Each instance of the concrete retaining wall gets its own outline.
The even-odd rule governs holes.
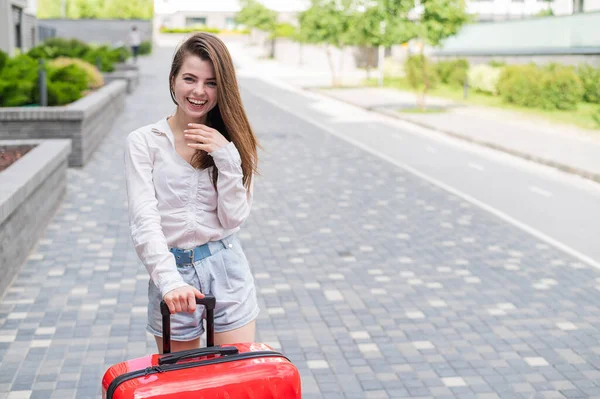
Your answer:
[[[66,191],[67,167],[67,161],[71,148],[70,140],[0,140],[0,146],[37,144],[38,145],[6,169],[0,173],[0,243],[0,298],[14,278],[29,255],[30,251],[40,237],[62,201]]]

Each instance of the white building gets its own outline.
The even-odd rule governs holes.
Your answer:
[[[235,14],[241,9],[239,0],[155,0],[155,25],[157,29],[162,26],[173,28],[180,28],[201,25],[223,29],[234,29],[236,25],[234,20]],[[476,20],[485,21],[526,18],[534,16],[544,10],[552,9],[554,15],[567,15],[577,12],[586,12],[600,10],[600,0],[467,0],[467,11],[471,14],[476,16]],[[310,6],[310,0],[258,0],[265,6],[279,13],[279,17],[282,22],[295,19],[295,15]]]
[[[236,24],[234,18],[237,12],[241,9],[240,2],[236,0],[155,0],[154,6],[155,14],[154,23],[156,27],[181,28],[202,25],[222,29],[236,29]],[[294,19],[297,12],[304,10],[310,5],[310,0],[259,0],[265,6],[279,13],[279,18],[282,22]]]
[[[10,55],[14,55],[16,50],[25,51],[36,45],[37,31],[35,14],[31,13],[27,0],[0,0],[0,49]]]

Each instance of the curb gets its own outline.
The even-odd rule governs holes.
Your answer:
[[[317,93],[342,102],[362,108],[368,111],[374,112],[395,118],[412,124],[421,127],[455,138],[468,142],[507,153],[511,155],[557,169],[567,173],[576,175],[592,181],[596,183],[600,183],[600,174],[567,165],[566,164],[554,161],[497,144],[473,138],[473,137],[447,130],[440,129],[419,121],[415,121],[408,118],[404,118],[400,113],[386,109],[375,107],[367,107],[358,105],[348,101],[323,92],[319,90],[313,90],[309,88],[304,88],[306,90]]]

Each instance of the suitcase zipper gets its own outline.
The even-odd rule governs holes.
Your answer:
[[[107,390],[107,394],[106,399],[112,399],[115,392],[119,385],[129,380],[154,374],[159,373],[209,365],[241,360],[263,357],[281,357],[289,361],[288,358],[279,352],[271,351],[256,351],[254,352],[247,352],[234,355],[223,356],[202,361],[160,366],[154,366],[120,375],[115,378],[110,384]]]

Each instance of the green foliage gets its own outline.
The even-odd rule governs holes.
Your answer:
[[[498,83],[499,93],[506,102],[528,107],[569,110],[575,109],[583,94],[583,86],[573,68],[559,65],[552,65],[542,68],[532,65],[512,65],[504,68]]]
[[[591,103],[600,103],[600,68],[595,68],[587,64],[578,66],[577,73],[583,85],[584,89],[584,93],[583,97],[584,101]]]
[[[150,41],[142,41],[139,48],[139,55],[148,55],[152,53],[152,42]]]
[[[543,90],[544,71],[534,65],[511,65],[504,68],[500,76],[498,84],[498,89],[499,93],[506,102],[527,107],[541,107],[541,98]]]
[[[5,66],[0,73],[0,106],[6,107],[21,106],[39,103],[39,72],[40,68],[39,61],[27,55],[21,55],[8,60]],[[79,99],[90,86],[90,77],[89,72],[80,60],[70,60],[62,58],[51,64],[45,65],[46,73],[46,81],[48,96],[48,106],[68,104]]]
[[[536,17],[545,17],[554,16],[554,13],[552,9],[551,8],[547,8],[549,9],[541,10],[536,14]]]
[[[72,58],[60,57],[53,60],[48,63],[49,68],[57,69],[71,65],[75,65],[85,72],[86,78],[86,89],[96,89],[103,86],[104,82],[103,77],[99,70],[93,65],[83,60]]]
[[[421,54],[408,57],[405,62],[405,71],[407,80],[412,88],[423,93],[435,87],[439,81],[439,78],[436,72],[435,64],[426,57]]]
[[[5,66],[0,73],[0,106],[18,106],[33,103],[34,91],[37,85],[38,71],[38,65],[37,61],[26,55],[19,55],[19,56],[8,59]]]
[[[295,26],[288,23],[277,23],[277,24],[271,36],[273,38],[279,37],[286,38],[294,38],[298,35],[298,30]]]
[[[0,73],[6,64],[8,60],[8,56],[7,53],[6,53],[1,50],[0,51]]]
[[[502,69],[483,64],[479,64],[469,68],[468,75],[469,86],[479,92],[495,95],[498,95],[498,83]]]
[[[69,19],[136,19],[151,20],[153,16],[153,0],[129,0],[125,1],[119,0],[65,0],[65,17]],[[61,0],[38,0],[37,8],[38,12],[37,17],[41,19],[54,18],[63,18],[63,11],[61,7]]]
[[[236,23],[243,25],[249,28],[255,28],[267,32],[274,32],[277,26],[277,13],[255,0],[243,0],[241,3],[242,9],[236,14],[235,19]]]
[[[542,103],[542,107],[546,109],[551,109],[572,110],[577,108],[577,103],[581,101],[584,91],[581,81],[572,67],[558,65],[554,65],[546,69],[546,76],[544,82],[544,86]]]
[[[465,59],[455,59],[457,60],[438,61],[435,66],[437,73],[442,83],[457,87],[461,87],[463,86],[468,73],[469,67],[469,62]]]
[[[351,21],[351,12],[348,2],[339,2],[335,0],[312,0],[311,7],[299,14],[300,32],[300,36],[304,42],[315,44],[327,44],[340,48],[347,44],[347,35]]]
[[[417,37],[420,37],[433,46],[437,46],[446,38],[455,35],[469,19],[464,0],[420,0],[423,7],[423,11],[417,24]]]
[[[217,34],[221,32],[220,29],[211,27],[203,26],[194,26],[196,27],[176,28],[171,28],[161,27],[160,30],[161,33],[185,33],[202,32],[213,33]]]
[[[130,50],[124,47],[112,48],[106,45],[94,47],[76,39],[52,38],[29,50],[27,55],[35,59],[54,59],[60,57],[75,58],[82,59],[94,65],[98,66],[102,72],[110,72],[114,71],[114,64],[120,62],[124,61],[131,56]]]
[[[598,108],[598,109],[593,115],[592,113],[592,117],[595,122],[600,129],[600,108]]]
[[[494,60],[492,60],[488,62],[488,65],[492,67],[502,67],[507,65],[506,62],[502,61]]]

